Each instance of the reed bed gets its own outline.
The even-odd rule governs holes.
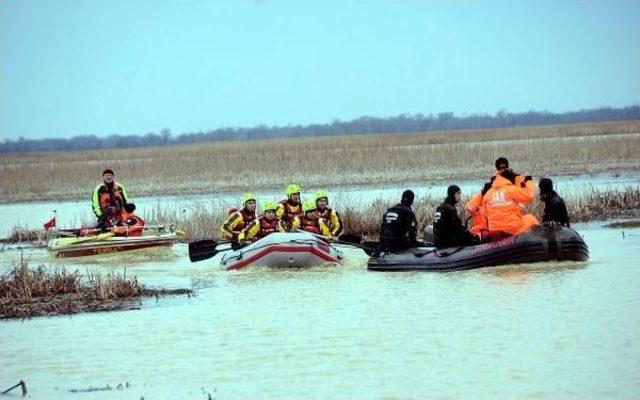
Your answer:
[[[564,196],[571,221],[575,223],[609,219],[627,216],[640,216],[640,187],[636,186],[623,189],[601,190],[592,187],[584,193]],[[187,241],[219,237],[219,229],[227,215],[227,207],[209,209],[199,208],[195,212],[185,216],[176,211],[155,212],[155,216],[162,216],[165,220],[153,220],[159,223],[173,223],[187,232]],[[344,202],[338,201],[332,205],[340,214],[345,226],[345,232],[361,235],[371,239],[377,238],[383,213],[395,203],[387,200],[377,199],[371,202],[369,206],[355,209]],[[432,224],[435,210],[443,199],[431,197],[417,198],[413,206],[420,228]],[[526,212],[531,213],[541,219],[544,207],[542,203],[536,200],[527,208]],[[461,206],[458,211],[464,220],[467,216],[466,210]]]
[[[116,179],[126,186],[131,197],[153,195],[219,193],[217,192],[278,189],[293,181],[307,187],[332,187],[350,185],[392,184],[481,178],[491,172],[494,160],[499,156],[507,156],[515,169],[539,176],[640,170],[640,121],[466,131],[404,134],[362,135],[264,141],[218,142],[186,146],[70,152],[33,153],[14,155],[0,155],[0,202],[89,198],[92,188],[100,181],[100,172],[107,167],[116,170]]]
[[[162,290],[148,289],[138,283],[136,277],[128,278],[115,272],[111,272],[104,275],[94,272],[87,272],[84,276],[77,271],[70,272],[63,268],[50,271],[43,266],[33,269],[28,268],[26,264],[14,268],[0,277],[1,311],[0,318],[20,318],[40,316],[62,315],[83,312],[105,311],[135,308],[137,300],[144,296],[156,296],[170,294],[191,294],[190,290],[183,289],[173,290]]]

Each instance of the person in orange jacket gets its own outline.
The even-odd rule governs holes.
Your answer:
[[[491,236],[495,236],[499,234],[513,235],[529,231],[540,224],[536,217],[530,214],[524,214],[522,204],[530,204],[534,198],[535,184],[532,179],[528,176],[524,179],[521,185],[516,185],[516,173],[509,169],[505,169],[500,174],[496,176],[490,188],[483,197],[482,206],[486,215],[487,223],[487,228]]]
[[[492,180],[484,184],[483,189],[469,200],[466,204],[467,210],[471,216],[472,225],[469,231],[475,235],[482,237],[482,232],[487,230],[487,222],[486,213],[483,206],[483,198],[490,188],[493,182],[494,178]]]
[[[144,225],[144,220],[134,214],[136,208],[134,203],[126,203],[124,207],[119,216],[119,221],[118,226],[113,227],[113,231],[116,236],[142,236],[143,229]]]

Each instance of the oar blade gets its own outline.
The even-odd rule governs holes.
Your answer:
[[[217,252],[216,248],[219,243],[217,241],[210,239],[206,239],[197,241],[193,242],[190,242],[188,246],[189,252],[189,257],[191,262],[195,262],[205,260],[210,258],[216,255],[218,251]]]

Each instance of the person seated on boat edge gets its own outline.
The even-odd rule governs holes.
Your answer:
[[[242,208],[231,213],[221,227],[221,232],[223,236],[232,243],[238,243],[238,236],[242,230],[246,228],[249,224],[257,218],[256,211],[256,196],[250,193],[245,193],[241,200]]]
[[[450,185],[447,190],[447,196],[442,204],[437,207],[434,217],[433,230],[435,247],[440,248],[444,248],[456,246],[465,246],[479,244],[480,238],[468,231],[457,214],[456,204],[460,202],[461,198],[461,189],[456,185]]]
[[[411,207],[414,201],[415,195],[412,190],[405,190],[402,195],[400,203],[388,209],[383,215],[380,230],[380,243],[379,247],[375,249],[373,255],[378,257],[381,252],[396,252],[415,247],[424,246],[424,243],[417,240],[417,233],[418,225],[416,217]]]
[[[292,223],[291,232],[300,231],[304,231],[319,235],[322,235],[329,240],[334,240],[331,232],[324,219],[318,216],[316,205],[314,201],[307,201],[302,205],[303,215],[299,216],[296,216]]]
[[[112,228],[112,230],[116,236],[142,236],[145,223],[143,219],[135,215],[136,206],[132,203],[126,203],[119,216],[119,220],[118,225]]]
[[[282,221],[283,225],[287,231],[291,231],[292,224],[295,217],[302,215],[301,194],[300,186],[296,184],[289,184],[286,189],[286,193],[287,199],[280,202],[276,211],[276,216]]]
[[[315,193],[315,201],[317,209],[318,216],[324,221],[331,231],[331,235],[335,238],[339,237],[343,231],[343,226],[342,221],[339,214],[334,210],[328,207],[329,200],[328,199],[328,194],[325,190],[321,190]]]
[[[535,185],[533,181],[530,177],[526,177],[524,183],[526,187],[515,185],[516,173],[509,169],[505,169],[500,174],[496,176],[490,188],[484,196],[482,206],[485,210],[487,220],[488,236],[496,240],[502,237],[527,232],[540,224],[536,217],[530,214],[524,214],[523,208],[520,204],[530,204],[533,200],[533,193],[535,190]]]
[[[95,187],[92,193],[92,208],[97,220],[96,228],[100,228],[106,231],[119,222],[119,215],[122,210],[124,205],[128,203],[128,196],[124,187],[119,183],[114,181],[114,172],[110,169],[105,169],[102,173],[102,177],[103,181]]]
[[[273,233],[280,232],[285,232],[280,220],[276,216],[276,212],[277,206],[275,202],[271,201],[267,201],[262,207],[263,215],[250,223],[238,234],[238,243],[240,247],[261,239]]]
[[[472,225],[469,231],[476,236],[482,237],[483,231],[487,231],[487,224],[486,213],[483,207],[483,198],[490,188],[495,178],[493,176],[490,181],[485,183],[480,192],[475,195],[466,203],[466,207],[471,216]]]
[[[539,183],[540,195],[540,199],[545,205],[542,221],[544,223],[554,222],[560,225],[569,227],[570,223],[568,214],[564,200],[561,198],[553,188],[553,181],[548,178],[542,178]]]

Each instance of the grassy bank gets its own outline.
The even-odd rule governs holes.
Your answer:
[[[126,185],[130,196],[211,193],[234,191],[281,189],[289,182],[296,182],[304,187],[331,187],[349,185],[395,184],[483,178],[492,172],[494,159],[503,155],[509,158],[514,169],[538,176],[640,170],[640,121],[567,125],[489,130],[381,135],[363,135],[340,137],[198,144],[190,146],[73,152],[32,153],[15,155],[0,155],[0,202],[42,200],[87,199],[100,178],[100,173],[106,166],[116,170],[116,179]]]
[[[30,269],[25,265],[14,268],[0,277],[0,301],[1,313],[0,318],[21,318],[39,316],[66,315],[82,312],[89,312],[119,310],[139,307],[139,300],[145,296],[154,296],[180,294],[191,294],[190,290],[183,289],[173,290],[162,290],[148,289],[138,283],[136,277],[130,278],[114,273],[104,275],[88,272],[84,276],[77,271],[69,272],[64,269],[49,271],[42,266],[36,269]]]

